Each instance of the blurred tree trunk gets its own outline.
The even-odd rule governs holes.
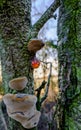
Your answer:
[[[32,94],[34,93],[33,82],[33,70],[30,65],[30,61],[32,56],[27,50],[27,45],[30,39],[33,38],[37,37],[37,35],[39,31],[47,21],[49,19],[53,16],[54,11],[59,7],[59,0],[55,0],[42,16],[32,27],[30,20],[31,4],[31,0],[12,0],[14,1],[8,0],[1,0],[0,3],[0,51],[2,68],[2,72],[3,86],[5,90],[5,93],[13,93],[13,91],[9,88],[8,84],[11,79],[21,76],[26,76],[28,79],[28,83],[26,88],[24,92],[27,93]],[[12,120],[11,118],[9,119],[8,130],[26,130],[20,124],[14,120]],[[5,107],[4,105],[3,107]]]
[[[61,92],[61,99],[59,103],[59,110],[60,114],[58,115],[59,121],[59,130],[80,130],[81,128],[81,123],[80,125],[81,119],[81,81],[81,0],[70,0],[72,1],[65,0],[61,0],[61,6],[59,10],[58,29],[58,40],[59,38],[58,44],[58,48],[59,66],[59,85]]]

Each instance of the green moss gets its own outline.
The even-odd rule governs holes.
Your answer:
[[[4,92],[4,88],[1,84],[0,86],[0,94],[3,95],[4,95],[5,91]]]
[[[80,14],[81,8],[79,5],[79,1],[75,0],[67,1],[69,0],[63,0],[63,9],[62,7],[60,11],[63,11],[61,16],[59,19],[59,21],[62,26],[63,27],[58,26],[60,27],[59,32],[59,40],[61,41],[59,46],[58,47],[58,54],[59,58],[60,68],[59,74],[61,78],[59,81],[59,85],[63,91],[64,88],[66,88],[66,89],[63,94],[62,92],[61,99],[61,103],[60,108],[62,108],[63,113],[61,120],[64,120],[61,125],[62,125],[60,129],[65,130],[76,130],[76,129],[80,130],[81,128],[80,123],[77,123],[79,122],[74,120],[76,120],[74,116],[75,114],[73,110],[74,108],[76,112],[76,118],[80,118],[79,117],[81,111],[81,107],[79,111],[78,109],[81,103],[77,102],[79,100],[80,102],[81,98],[81,80],[80,76],[81,60],[81,54],[80,50],[81,46],[81,41],[78,35],[79,35],[80,30],[79,29],[79,20],[81,16]],[[76,98],[76,102],[75,100]]]
[[[3,6],[6,2],[6,0],[0,0],[0,8],[4,7]]]
[[[69,0],[71,1],[65,0],[64,3],[66,9],[72,9],[70,10],[75,9],[76,9],[78,4],[79,0]]]

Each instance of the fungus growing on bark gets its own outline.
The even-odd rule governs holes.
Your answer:
[[[9,86],[10,88],[15,90],[19,90],[19,91],[24,89],[25,88],[28,81],[26,77],[25,76],[23,77],[16,78],[12,79],[9,83]]]
[[[40,66],[40,62],[35,56],[31,61],[31,65],[33,69],[38,68]]]
[[[42,40],[35,39],[31,39],[29,43],[28,42],[28,46],[27,46],[29,51],[35,53],[39,50],[44,46],[44,44]]]
[[[17,94],[5,94],[7,95],[3,96],[3,100],[7,108],[7,112],[9,116],[10,117],[19,122],[23,125],[22,126],[28,129],[32,128],[36,126],[37,126],[37,125],[39,121],[40,116],[40,112],[36,110],[36,104],[37,100],[36,96],[27,94],[19,93]]]

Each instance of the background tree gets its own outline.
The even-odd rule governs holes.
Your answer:
[[[80,125],[81,119],[81,102],[80,104],[81,96],[81,58],[81,37],[81,0],[70,0],[72,1],[65,0],[61,0],[61,5],[59,11],[58,30],[58,40],[59,38],[58,44],[59,68],[59,84],[61,92],[61,99],[59,103],[60,104],[59,107],[60,114],[59,115],[59,130],[80,130],[81,128],[81,123]]]
[[[34,93],[33,82],[33,69],[31,68],[30,61],[33,54],[30,54],[27,49],[27,45],[30,39],[32,38],[36,38],[39,31],[45,23],[49,18],[53,17],[53,13],[58,7],[60,2],[59,1],[59,0],[54,1],[51,5],[38,21],[32,26],[31,23],[31,14],[30,16],[31,8],[31,1],[29,0],[22,0],[18,1],[18,0],[9,1],[3,0],[5,1],[0,1],[0,22],[1,26],[0,31],[0,47],[1,59],[2,69],[3,85],[6,93],[10,92],[13,93],[13,91],[9,89],[9,88],[8,84],[11,79],[14,78],[25,75],[28,79],[28,83],[26,88],[24,92],[27,93],[31,94]],[[8,126],[8,130],[23,130],[26,128],[24,128],[17,122],[11,119],[10,118]]]

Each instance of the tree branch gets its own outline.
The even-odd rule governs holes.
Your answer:
[[[60,1],[59,0],[55,0],[51,5],[45,12],[37,22],[33,25],[33,29],[40,30],[40,28],[44,27],[43,26],[47,21],[49,19],[53,16],[53,14],[59,6],[60,5]]]
[[[40,110],[41,106],[40,99],[41,101],[41,96],[40,98],[41,94],[41,90],[45,87],[46,81],[43,81],[39,88],[38,88],[34,91],[37,91],[37,103],[36,104],[37,110]]]
[[[52,67],[52,63],[50,63],[50,72],[48,76],[48,80],[46,86],[46,91],[43,97],[42,96],[40,103],[41,101],[41,105],[42,103],[47,97],[49,88],[51,75]]]
[[[36,104],[37,110],[40,110],[42,102],[47,98],[49,88],[51,75],[52,67],[52,63],[50,62],[46,62],[40,61],[46,64],[50,64],[50,72],[49,73],[47,82],[45,81],[43,81],[41,85],[40,84],[39,88],[38,88],[34,91],[37,91],[37,103]],[[44,95],[41,99],[40,95],[41,97],[40,93],[41,95],[41,91],[45,86],[46,84],[46,90]]]
[[[60,5],[60,0],[55,0],[51,5],[45,12],[37,22],[33,25],[29,31],[29,34],[28,39],[30,39],[36,37],[39,31],[47,21],[49,19],[54,16],[53,15],[53,14]]]

